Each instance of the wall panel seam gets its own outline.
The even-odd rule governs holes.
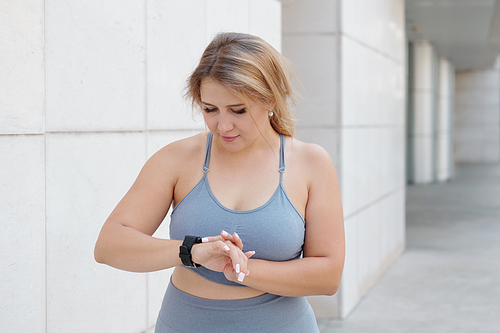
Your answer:
[[[145,128],[144,135],[144,144],[145,152],[144,161],[146,161],[148,156],[148,145],[149,141],[148,139],[149,135],[148,126],[148,60],[148,0],[144,0],[144,53],[143,57],[144,61],[144,130]],[[145,312],[145,326],[147,331],[149,324],[149,315],[150,311],[149,306],[149,274],[146,274],[145,279],[145,303],[146,307]]]
[[[29,136],[43,136],[46,134],[44,133],[0,133],[0,137],[6,137],[13,136],[11,137]]]
[[[336,66],[337,80],[335,89],[337,94],[336,109],[337,127],[342,125],[342,117],[341,112],[342,102],[341,98],[342,94],[342,54],[341,21],[342,17],[341,12],[342,1],[337,1],[337,9],[335,13],[336,31],[333,35],[335,39],[336,49],[335,48],[336,56]],[[342,178],[343,180],[342,173],[342,135],[341,131],[337,131],[336,136],[336,154],[335,159],[338,163],[339,187],[343,189]],[[344,311],[343,301],[343,288],[339,288],[338,292],[337,307],[337,312],[336,316],[341,318]],[[355,271],[358,271],[357,267]]]
[[[193,131],[197,131],[201,132],[204,130],[200,128],[181,128],[179,129],[160,129],[138,130],[110,130],[94,131],[90,130],[86,131],[48,131],[44,134],[73,134],[77,135],[92,134],[114,134],[137,133],[147,133],[178,132]],[[24,134],[11,134],[14,135],[26,135]],[[43,134],[31,134],[34,135],[45,135]],[[1,135],[12,135],[10,134],[0,134]]]
[[[45,134],[47,127],[47,115],[46,98],[47,100],[46,88],[47,84],[46,79],[46,45],[45,47],[46,39],[46,3],[47,2],[43,1],[43,70],[43,90],[44,88],[43,97],[43,106],[44,110],[43,114],[44,118],[43,121],[44,129],[43,127],[44,151],[44,225],[44,241],[45,277],[45,286],[44,290],[45,294],[44,296],[45,306],[45,332],[48,333],[48,299],[47,256],[47,137]]]

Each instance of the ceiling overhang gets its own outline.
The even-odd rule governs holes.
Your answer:
[[[406,0],[406,30],[409,41],[422,40],[427,40],[434,45],[439,56],[447,57],[458,70],[476,70],[492,68],[500,52],[500,6],[497,0]]]

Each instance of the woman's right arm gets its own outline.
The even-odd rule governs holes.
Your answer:
[[[150,272],[170,268],[182,264],[179,255],[180,240],[160,239],[152,236],[163,220],[169,210],[180,174],[185,171],[187,163],[191,163],[193,157],[190,153],[190,149],[180,142],[176,142],[163,148],[149,159],[146,163],[132,186],[107,219],[102,228],[95,246],[94,255],[96,261],[123,270],[135,272]],[[218,236],[210,237],[208,243],[196,244],[193,248],[193,261],[213,270],[220,271],[227,271],[231,265],[235,270],[238,263],[241,271],[246,272],[247,259],[251,254],[243,254],[241,240],[233,240],[230,235],[226,237]],[[199,235],[203,237],[214,235]]]
[[[173,267],[181,263],[177,253],[182,241],[162,239],[152,237],[166,215],[173,199],[173,193],[178,177],[178,166],[180,162],[176,157],[176,145],[169,145],[160,150],[147,161],[131,188],[115,208],[104,224],[102,228],[95,246],[94,255],[97,262],[106,264],[119,269],[136,272],[149,272]]]

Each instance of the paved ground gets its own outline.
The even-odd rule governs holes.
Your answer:
[[[406,251],[362,301],[346,320],[319,320],[321,333],[405,333],[422,332],[439,333],[500,332],[500,164],[484,164],[480,165],[457,165],[457,176],[450,183],[421,186],[409,186],[407,190],[407,242]]]

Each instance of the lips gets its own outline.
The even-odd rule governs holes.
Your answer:
[[[222,136],[221,134],[221,138],[226,142],[232,142],[238,138],[239,136],[240,135],[234,136]]]

